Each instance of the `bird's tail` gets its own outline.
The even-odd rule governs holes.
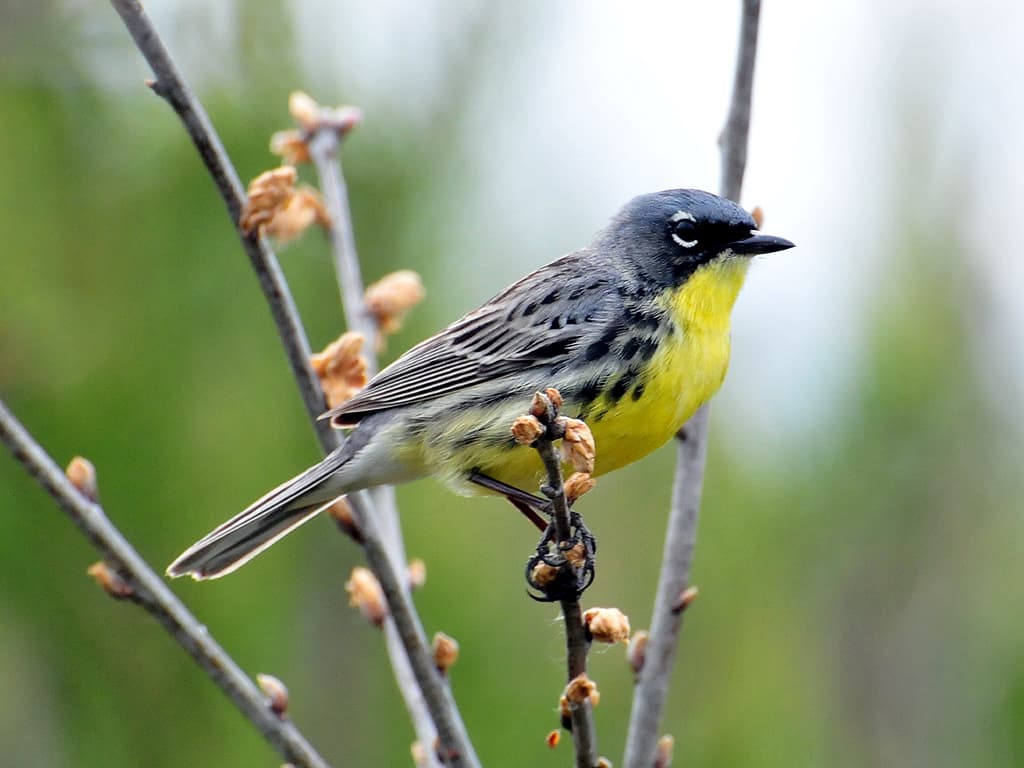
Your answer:
[[[320,462],[271,491],[234,517],[211,532],[186,550],[167,569],[167,574],[173,578],[188,574],[198,580],[220,577],[237,569],[291,531],[310,519],[325,506],[346,492],[334,478],[335,473],[352,455],[343,445]]]

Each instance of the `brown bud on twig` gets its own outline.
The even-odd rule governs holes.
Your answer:
[[[552,388],[546,388],[545,393],[554,409],[559,410],[563,404],[563,399],[558,389]]]
[[[562,719],[563,723],[567,722],[571,723],[571,706],[567,696],[564,692],[559,699],[559,712]]]
[[[289,703],[289,696],[287,688],[281,680],[271,675],[260,673],[256,675],[256,680],[260,688],[268,698],[271,711],[280,718],[284,717],[287,711]]]
[[[669,768],[672,761],[674,749],[674,738],[667,734],[660,737],[656,750],[654,768]]]
[[[364,297],[366,308],[376,321],[381,337],[395,333],[401,328],[401,323],[408,311],[424,298],[425,293],[421,277],[413,270],[401,270],[386,275],[366,289]]]
[[[626,652],[627,660],[636,675],[638,676],[644,665],[649,636],[647,630],[639,630],[633,634],[632,638],[629,642]]]
[[[568,701],[570,706],[579,705],[589,700],[591,706],[596,707],[600,700],[600,695],[595,682],[588,677],[586,673],[582,673],[570,681],[565,690],[565,697]]]
[[[305,133],[295,130],[285,130],[276,132],[271,136],[269,149],[271,153],[280,157],[285,165],[294,166],[310,162],[307,139]]]
[[[420,558],[414,558],[408,563],[407,570],[407,578],[410,589],[414,591],[423,587],[426,581],[427,573],[425,562]]]
[[[333,408],[349,400],[365,386],[367,381],[367,362],[362,353],[364,338],[360,333],[350,331],[343,334],[322,351],[311,356],[310,361],[312,368],[319,378],[329,407]]]
[[[548,423],[549,414],[550,400],[543,394],[539,392],[535,392],[528,413],[544,423]]]
[[[330,219],[319,192],[309,187],[303,187],[298,189],[270,219],[265,225],[263,230],[266,235],[273,238],[281,245],[294,241],[314,223],[324,227],[329,226]]]
[[[613,765],[609,759],[605,757],[599,757],[596,764],[595,763],[595,768],[613,768]]]
[[[65,471],[66,476],[79,492],[88,499],[94,502],[98,501],[98,492],[97,475],[94,465],[88,460],[80,456],[75,456],[69,463]]]
[[[552,749],[556,748],[559,745],[561,737],[561,733],[560,729],[556,729],[549,732],[546,737],[547,746]]]
[[[591,608],[583,613],[583,621],[592,639],[596,641],[612,644],[621,642],[628,643],[630,631],[629,618],[620,610],[616,608]]]
[[[595,444],[593,436],[587,424],[579,419],[565,418],[564,423],[564,433],[561,451],[564,460],[572,465],[576,471],[590,474],[594,472],[595,452]]]
[[[104,561],[99,561],[89,566],[86,571],[107,594],[116,599],[126,599],[133,595],[134,591],[128,582]]]
[[[295,189],[297,174],[294,167],[282,166],[262,173],[251,181],[247,190],[247,197],[240,219],[239,224],[243,232],[250,234],[258,230],[283,242],[293,240],[315,222],[326,227],[329,223],[329,218],[319,194],[309,187]]]
[[[459,653],[459,644],[455,639],[442,632],[436,632],[432,641],[432,652],[434,663],[440,673],[445,674],[450,667],[457,661]]]
[[[563,552],[565,559],[573,568],[580,569],[586,565],[588,556],[587,548],[584,542],[580,541],[570,548]]]
[[[312,133],[321,129],[328,129],[334,131],[342,138],[348,134],[351,130],[362,122],[363,114],[361,110],[356,107],[344,106],[333,108],[322,106],[304,92],[296,91],[289,96],[289,111],[296,124],[307,133]]]
[[[676,601],[671,607],[673,613],[680,613],[690,606],[698,596],[700,590],[695,586],[687,586],[680,594]]]
[[[751,212],[751,216],[755,223],[757,229],[761,229],[763,227],[764,219],[764,214],[763,209],[759,206],[755,206]]]
[[[556,581],[560,573],[560,567],[541,561],[534,566],[530,573],[530,579],[532,584],[537,588],[542,590]]]
[[[301,128],[311,131],[315,129],[320,118],[321,106],[305,92],[299,91],[293,91],[289,96],[288,109],[291,116]]]
[[[243,232],[249,234],[266,224],[288,201],[294,195],[297,176],[296,168],[289,166],[282,166],[262,173],[251,181],[247,190],[247,198],[239,222]]]
[[[519,417],[512,423],[511,432],[516,442],[521,445],[527,446],[531,446],[545,431],[543,426],[536,416],[528,414]]]
[[[339,137],[343,138],[363,122],[363,110],[354,106],[345,105],[324,110],[323,117],[324,125],[338,133]]]
[[[582,472],[575,472],[566,479],[563,486],[566,497],[570,504],[594,488],[596,484],[596,480],[588,473]]]
[[[353,568],[349,579],[344,586],[350,597],[350,605],[358,608],[365,619],[377,627],[381,627],[388,614],[387,604],[381,586],[373,573],[365,567],[358,566]]]

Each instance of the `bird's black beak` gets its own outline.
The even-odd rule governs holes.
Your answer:
[[[756,233],[747,238],[733,242],[729,246],[729,250],[738,255],[751,255],[764,254],[784,250],[795,247],[794,243],[783,238]]]

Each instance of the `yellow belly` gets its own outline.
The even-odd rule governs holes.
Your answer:
[[[675,325],[674,332],[664,340],[650,361],[643,395],[637,399],[627,395],[612,403],[600,418],[587,418],[597,446],[595,474],[610,472],[643,457],[668,441],[699,407],[717,392],[726,375],[730,351],[730,313],[744,279],[749,260],[734,258],[713,262],[701,268],[680,288],[662,298],[662,305],[670,314]],[[520,447],[480,458],[478,465],[482,471],[508,484],[528,490],[536,489],[542,474],[542,467],[535,450]]]

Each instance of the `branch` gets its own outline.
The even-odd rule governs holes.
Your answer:
[[[308,742],[291,721],[282,719],[273,712],[266,697],[154,572],[106,516],[102,508],[80,492],[0,400],[0,438],[24,467],[57,502],[126,584],[127,590],[121,596],[129,596],[159,622],[188,653],[285,760],[296,766],[312,768],[327,768],[327,764]]]
[[[179,73],[163,43],[137,0],[110,0],[157,77],[152,89],[169,102],[181,119],[214,180],[237,228],[245,197],[241,183],[207,115]],[[327,453],[339,444],[338,432],[317,417],[326,410],[322,389],[309,363],[309,345],[290,292],[272,251],[264,238],[238,232],[272,312],[306,408],[323,450]],[[362,291],[343,182],[339,173],[325,185],[333,219],[332,236],[350,327],[364,331],[369,346],[375,336],[364,329],[370,318],[354,309],[361,304]],[[431,668],[434,679],[417,674],[417,679],[446,749],[475,763],[475,759],[449,695],[447,712],[437,712],[448,694],[438,674]],[[388,647],[394,661],[398,638],[402,640],[414,671],[418,670],[417,658],[428,651],[418,618],[413,614],[406,623],[419,631],[419,648],[415,648],[416,632],[387,631]],[[419,734],[430,731],[423,724],[421,699],[403,683],[405,665],[396,661],[395,669]],[[364,548],[389,598],[404,589],[392,566],[381,570],[373,561],[370,548]],[[368,494],[358,494],[352,499],[354,511],[366,521],[374,513],[366,514],[370,503]],[[411,609],[408,597],[391,606],[392,615],[398,616]],[[394,547],[395,563],[404,562],[400,538],[390,537]],[[367,525],[366,531],[377,530]],[[377,496],[388,498],[387,492]]]
[[[480,764],[468,737],[452,695],[436,666],[420,620],[413,606],[407,588],[407,580],[399,576],[400,571],[394,565],[373,516],[353,505],[360,541],[368,562],[380,584],[388,604],[389,617],[385,624],[386,631],[391,624],[401,646],[397,654],[392,648],[389,636],[388,649],[394,662],[398,658],[403,666],[393,665],[422,744],[430,755],[435,740],[424,741],[420,731],[423,724],[415,719],[418,699],[410,699],[409,692],[416,694],[422,693],[422,700],[435,726],[444,765],[462,768],[477,768]],[[398,675],[407,663],[417,684],[411,690]]]
[[[366,309],[363,298],[364,292],[348,198],[347,187],[341,167],[339,131],[330,129],[328,124],[316,131],[308,143],[310,157],[316,167],[330,220],[329,234],[342,303],[348,330],[362,333],[364,340],[364,354],[368,362],[368,372],[371,377],[378,367],[375,350],[378,330],[374,321]]]
[[[650,768],[655,762],[658,735],[672,669],[674,665],[693,556],[706,461],[709,408],[705,403],[680,431],[674,488],[661,569],[645,656],[636,684],[624,758],[625,768]],[[736,201],[739,197],[746,162],[760,6],[760,0],[742,0],[740,31],[735,74],[729,111],[720,140],[722,155],[720,191],[723,196]]]
[[[317,418],[326,408],[321,387],[309,364],[310,348],[294,302],[275,255],[266,240],[255,234],[246,236],[237,226],[245,199],[243,186],[204,110],[182,77],[138,0],[110,0],[156,77],[151,86],[154,92],[166,100],[178,115],[212,177],[239,234],[243,248],[250,260],[270,309],[294,376],[322,449],[327,452],[338,446],[340,438],[327,422],[318,422]]]
[[[548,480],[542,491],[552,502],[551,507],[556,549],[559,553],[567,553],[579,544],[578,539],[582,525],[574,526],[565,491],[559,454],[553,441],[563,436],[565,419],[558,419],[558,405],[562,399],[556,390],[548,389],[546,394],[536,393],[531,413],[545,428],[533,443],[543,462]],[[566,636],[567,666],[567,679],[572,687],[573,681],[586,681],[587,663],[590,641],[583,619],[574,564],[561,555],[558,566],[561,570],[551,586],[559,585],[552,594],[557,594],[561,606]],[[580,697],[567,697],[577,768],[594,768],[598,761],[596,732],[591,701],[588,695]],[[565,581],[573,582],[570,589],[564,588]],[[547,546],[542,538],[542,547]]]
[[[398,687],[404,698],[419,741],[425,748],[429,759],[434,759],[432,747],[436,736],[446,765],[467,767],[479,764],[456,704],[444,679],[437,669],[404,575],[406,558],[395,499],[392,490],[381,488],[372,493],[364,491],[349,497],[360,535],[357,540],[387,599],[389,611],[384,627],[386,645]],[[321,115],[308,142],[309,154],[317,169],[330,220],[329,235],[348,329],[363,334],[365,355],[370,373],[378,369],[375,350],[378,329],[366,306],[346,186],[340,163],[340,146],[343,128],[332,119],[331,110],[321,109]]]

